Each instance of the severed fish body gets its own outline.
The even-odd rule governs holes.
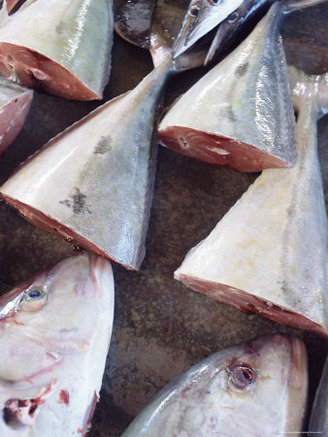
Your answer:
[[[328,437],[328,398],[327,394],[328,376],[328,361],[326,358],[326,362],[322,374],[319,385],[317,389],[311,413],[309,425],[308,430],[310,434],[319,435],[323,437]]]
[[[15,81],[32,88],[41,88],[48,93],[65,98],[81,100],[100,99],[109,76],[113,26],[112,0],[29,0],[0,24],[0,72]]]
[[[292,169],[274,169],[264,170],[241,198],[220,221],[207,238],[189,252],[181,265],[174,274],[176,278],[192,288],[224,303],[233,305],[243,310],[254,312],[280,323],[315,332],[327,337],[328,333],[327,220],[320,168],[317,153],[317,118],[321,115],[318,93],[322,87],[321,96],[325,96],[324,106],[328,108],[327,77],[314,77],[296,82],[293,88],[297,96],[299,111],[297,123],[297,132],[298,160]]]
[[[0,77],[0,155],[2,154],[18,135],[23,127],[24,123],[29,112],[33,97],[33,91],[6,80]]]
[[[2,197],[15,207],[29,221],[43,229],[61,236],[79,246],[116,261],[131,269],[138,269],[145,254],[145,241],[151,206],[155,168],[156,145],[152,140],[157,102],[164,83],[170,70],[171,59],[153,70],[135,89],[106,103],[56,137],[37,153],[27,160],[9,180],[0,189]]]
[[[227,57],[213,68],[182,96],[174,102],[159,124],[158,131],[160,143],[180,153],[217,165],[229,167],[239,171],[254,172],[273,167],[288,167],[294,164],[296,158],[295,139],[295,124],[288,81],[286,62],[279,33],[279,25],[282,13],[280,3],[275,3],[249,36]]]
[[[114,281],[110,263],[101,257],[82,255],[67,259],[0,298],[0,403],[1,407],[0,432],[1,437],[42,437],[85,436],[90,427],[93,412],[98,399],[110,341],[113,321],[114,303]]]
[[[240,345],[229,348],[214,354],[201,361],[182,374],[165,387],[155,398],[136,418],[121,437],[151,437],[155,436],[168,437],[175,436],[202,437],[219,436],[234,437],[238,435],[271,437],[275,435],[286,435],[290,432],[296,434],[301,431],[307,395],[307,360],[305,346],[299,338],[280,335],[273,335],[256,339]]]

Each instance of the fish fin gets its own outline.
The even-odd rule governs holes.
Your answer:
[[[293,12],[293,11],[302,9],[320,4],[326,1],[327,0],[284,0],[283,5],[284,13],[288,13]]]
[[[308,75],[303,71],[293,66],[288,66],[288,74],[289,78],[290,86],[292,93],[293,104],[296,110],[298,110],[301,104],[303,98],[310,93],[314,96],[312,97],[318,99],[319,114],[318,115],[319,118],[323,116],[328,113],[328,72],[324,73],[320,75]]]

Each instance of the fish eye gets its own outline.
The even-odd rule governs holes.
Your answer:
[[[47,290],[45,286],[33,286],[33,285],[27,289],[23,294],[19,305],[20,309],[24,311],[33,312],[40,310],[47,302]]]
[[[32,287],[32,288],[26,291],[24,296],[24,300],[30,301],[34,300],[33,301],[41,299],[45,296],[45,292],[44,289],[35,287]]]
[[[229,382],[232,386],[238,390],[243,390],[248,389],[253,386],[256,380],[256,375],[254,370],[250,366],[246,364],[242,364],[238,363],[229,368],[228,378]]]
[[[222,0],[209,0],[210,3],[215,6],[219,4],[221,1]]]
[[[194,6],[190,9],[189,14],[193,17],[197,17],[200,9],[199,6]]]
[[[228,18],[228,22],[231,23],[235,22],[239,17],[239,16],[238,12],[233,12]]]

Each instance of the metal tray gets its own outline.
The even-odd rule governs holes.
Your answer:
[[[128,271],[117,265],[113,265],[116,284],[116,299],[114,329],[99,403],[96,408],[90,437],[112,437],[121,435],[132,419],[154,396],[171,379],[207,355],[234,344],[264,334],[276,332],[294,332],[304,339],[308,350],[310,379],[309,406],[310,408],[328,349],[328,341],[316,335],[281,326],[214,301],[187,288],[173,279],[173,272],[179,266],[188,250],[203,239],[256,178],[257,174],[244,174],[206,164],[177,154],[160,146],[159,151],[153,204],[147,241],[147,254],[139,272]],[[0,293],[4,293],[39,271],[74,253],[74,248],[67,243],[30,225],[5,203],[0,202]],[[0,159],[0,183],[4,182],[18,165],[55,135],[102,103],[67,101],[36,92],[32,109],[22,132]],[[309,73],[320,73],[328,71],[328,44],[326,36],[328,21],[328,3],[293,13],[286,17],[283,26],[284,41],[288,60]],[[116,36],[114,40],[111,77],[103,100],[108,100],[134,87],[153,67],[148,51],[132,46]],[[328,175],[328,117],[324,117],[318,124],[318,143],[327,205]],[[199,69],[173,77],[166,88],[166,101],[170,100],[190,85],[203,71]]]

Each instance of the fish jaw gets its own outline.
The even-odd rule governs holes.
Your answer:
[[[18,135],[22,129],[25,121],[30,109],[33,98],[33,91],[19,86],[8,81],[1,80],[0,85],[0,155],[2,154]]]
[[[225,0],[221,1],[209,0],[191,0],[180,31],[174,43],[172,53],[173,59],[175,59],[197,42],[200,38],[212,30],[216,26],[230,15],[235,9],[239,7],[243,0]]]
[[[47,298],[45,303],[39,310],[27,308],[28,302],[0,321],[1,338],[0,345],[1,354],[5,357],[0,366],[0,403],[2,411],[0,422],[0,432],[2,436],[20,435],[46,436],[81,435],[81,430],[85,431],[99,393],[112,330],[114,303],[114,286],[112,270],[109,262],[103,258],[84,254],[63,261],[52,269],[34,278],[27,290],[47,287]],[[8,294],[11,300],[18,290],[22,295],[21,287]]]
[[[307,357],[303,342],[299,338],[280,335],[274,335],[260,338],[243,344],[226,349],[210,356],[198,363],[169,383],[137,417],[123,435],[124,437],[135,436],[147,437],[157,435],[166,436],[179,435],[198,436],[202,437],[216,435],[253,435],[270,436],[291,431],[300,431],[304,415],[307,391]],[[299,410],[294,407],[297,402]]]
[[[295,119],[291,102],[286,62],[278,29],[281,16],[280,3],[275,3],[249,36],[228,56],[207,73],[184,94],[174,102],[160,122],[158,128],[159,143],[178,152],[213,164],[227,166],[240,171],[259,171],[271,167],[285,167],[292,166],[296,159],[295,134]]]
[[[21,8],[4,22],[0,29],[0,72],[7,76],[12,80],[33,88],[39,88],[57,96],[70,99],[84,100],[99,99],[108,80],[110,64],[110,53],[112,42],[113,19],[111,7],[111,3],[106,0],[98,2],[87,0],[75,0],[71,3],[66,0],[50,1],[39,0]],[[93,26],[97,26],[97,33],[93,32]],[[93,49],[97,45],[97,52]],[[38,29],[37,35],[34,29]]]

